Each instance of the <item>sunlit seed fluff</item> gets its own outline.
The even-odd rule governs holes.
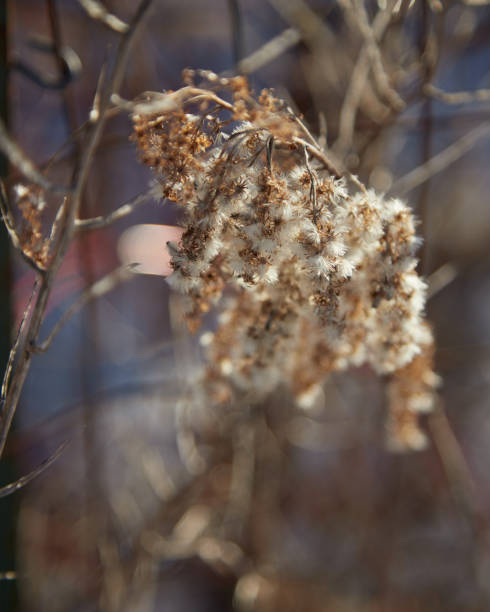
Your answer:
[[[337,273],[341,279],[346,279],[352,276],[353,272],[354,272],[355,268],[354,264],[347,259],[340,259],[336,264]]]
[[[186,89],[173,93],[172,103],[157,122],[152,114],[135,116],[135,137],[144,160],[156,170],[162,193],[182,207],[185,235],[182,245],[169,244],[174,271],[168,280],[173,288],[189,296],[185,315],[192,329],[197,329],[202,314],[218,301],[226,289],[215,335],[203,335],[201,343],[209,360],[201,380],[204,405],[246,396],[247,403],[263,401],[280,386],[288,388],[302,407],[315,403],[330,372],[369,364],[374,371],[388,377],[389,416],[386,424],[392,449],[420,449],[427,443],[415,415],[431,409],[438,380],[432,369],[433,340],[430,328],[424,321],[425,284],[415,273],[414,251],[418,243],[412,212],[402,200],[385,198],[371,190],[351,191],[345,178],[332,177],[324,162],[324,152],[312,144],[308,151],[302,143],[312,139],[270,93],[256,102],[242,77],[223,79],[201,71],[199,106]],[[221,106],[219,115],[210,111]],[[232,110],[224,100],[232,99]],[[159,158],[158,169],[152,162]]]
[[[308,259],[313,274],[321,278],[328,278],[334,267],[334,265],[331,261],[324,257],[320,255]]]
[[[333,257],[341,257],[345,254],[347,249],[344,243],[338,240],[332,240],[327,243],[325,249],[328,254]]]
[[[297,402],[298,406],[304,410],[311,410],[322,396],[322,387],[315,384],[301,392],[297,397]]]

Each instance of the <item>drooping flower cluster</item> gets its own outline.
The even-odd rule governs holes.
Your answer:
[[[204,88],[195,86],[189,71],[185,88],[162,96],[159,102],[135,108],[135,134],[143,161],[154,168],[162,184],[163,196],[183,206],[184,231],[180,245],[169,244],[174,272],[168,279],[172,287],[188,296],[186,316],[192,330],[198,327],[201,316],[221,299],[224,289],[229,286],[216,332],[203,337],[209,360],[203,385],[211,401],[224,403],[237,395],[258,402],[281,385],[289,387],[300,406],[312,405],[329,373],[368,363],[380,375],[388,375],[389,429],[391,445],[401,448],[421,448],[426,440],[418,425],[418,413],[431,410],[437,378],[432,371],[432,333],[423,318],[425,284],[416,273],[413,255],[417,242],[411,210],[398,199],[386,199],[364,188],[354,177],[341,177],[299,119],[267,90],[255,101],[244,78],[223,79],[206,72]],[[349,181],[357,184],[356,194],[349,191]],[[231,95],[230,102],[218,96]]]
[[[14,189],[13,195],[13,199],[17,209],[22,213],[17,232],[18,246],[25,257],[26,257],[42,269],[45,269],[49,263],[50,255],[50,240],[44,236],[42,218],[42,214],[46,204],[43,191],[40,187],[32,185],[28,187],[22,184],[17,184]]]

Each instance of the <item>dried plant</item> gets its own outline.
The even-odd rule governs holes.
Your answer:
[[[461,3],[341,0],[328,4],[304,0],[228,1],[228,18],[221,3],[103,2],[46,3],[15,6],[8,68],[13,74],[11,119],[0,123],[0,147],[12,166],[0,193],[1,211],[18,258],[29,265],[33,291],[23,301],[0,395],[0,459],[7,465],[19,447],[22,461],[0,487],[0,499],[25,487],[18,522],[19,565],[9,562],[0,580],[18,578],[25,609],[180,610],[292,611],[355,610],[487,610],[489,546],[486,353],[473,340],[488,324],[487,247],[466,231],[464,259],[444,222],[459,214],[484,226],[483,182],[468,189],[468,176],[485,175],[484,154],[456,163],[490,134],[490,123],[481,117],[490,94],[477,70],[468,81],[455,77],[487,48],[488,10]],[[180,211],[182,239],[165,249],[169,225],[152,225],[160,241],[149,256],[173,261],[171,298],[161,278],[135,278],[133,266],[116,267],[115,253],[128,233],[115,225],[138,209],[131,232],[149,223],[175,223],[175,207],[139,209],[151,199],[175,202]],[[21,400],[43,419],[57,402],[58,386],[67,412],[27,433],[9,431]],[[430,316],[437,331],[437,368],[446,382],[438,402],[433,333],[424,316],[427,299],[455,280],[455,284],[432,302]],[[377,377],[383,379],[386,395],[385,433],[388,447],[397,451],[428,450],[401,457],[382,448]],[[25,53],[23,23],[53,40]],[[417,216],[421,219],[423,269],[427,283],[417,274]],[[256,96],[247,81],[278,86],[287,104],[268,89]],[[223,73],[187,70],[179,87],[181,67],[201,63]],[[177,86],[175,91],[133,97],[142,90]],[[68,305],[73,279],[84,285]],[[127,110],[134,121],[133,142],[128,141]],[[23,453],[28,435],[40,452]],[[182,317],[201,343],[177,325]],[[135,141],[144,166],[135,163]],[[204,36],[203,56],[195,56]],[[140,260],[134,251],[125,264]]]
[[[184,213],[184,231],[180,245],[169,243],[174,271],[168,282],[188,297],[186,318],[192,331],[198,327],[203,314],[219,301],[228,286],[232,290],[225,298],[216,332],[203,336],[209,361],[203,383],[205,399],[215,405],[239,398],[251,404],[262,401],[282,384],[291,390],[300,406],[310,407],[318,396],[329,373],[367,364],[380,375],[388,375],[389,445],[397,449],[421,449],[427,441],[418,424],[418,414],[432,410],[437,377],[432,370],[433,337],[423,315],[426,285],[417,273],[414,252],[418,244],[413,214],[399,199],[387,199],[364,187],[351,175],[341,176],[298,117],[267,89],[255,100],[244,77],[219,78],[214,73],[200,72],[205,84],[196,87],[192,70],[185,72],[187,86],[151,104],[134,109],[135,136],[144,162],[155,170],[162,184],[162,196],[181,205]],[[229,94],[231,102],[219,97]]]

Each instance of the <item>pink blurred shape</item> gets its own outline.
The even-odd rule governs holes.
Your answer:
[[[119,257],[123,264],[139,263],[134,272],[140,273],[164,276],[168,276],[172,271],[170,264],[170,256],[166,246],[166,242],[179,242],[183,231],[180,227],[174,226],[151,224],[138,224],[127,229],[119,239],[117,248]]]

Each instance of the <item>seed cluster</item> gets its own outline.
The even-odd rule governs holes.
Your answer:
[[[249,402],[259,402],[280,386],[287,386],[303,408],[314,404],[329,373],[367,364],[380,375],[388,375],[387,395],[389,402],[388,432],[391,446],[402,449],[424,447],[425,437],[418,425],[418,414],[431,410],[437,379],[432,369],[433,337],[423,317],[426,283],[417,275],[414,254],[418,243],[411,211],[401,200],[385,198],[364,188],[354,177],[340,176],[298,117],[267,90],[256,101],[243,78],[220,79],[212,73],[199,73],[206,84],[194,86],[195,73],[186,72],[186,87],[163,96],[158,104],[145,106],[145,112],[134,111],[135,136],[143,161],[155,170],[162,186],[163,197],[182,205],[184,232],[180,244],[169,244],[174,272],[168,279],[172,287],[188,296],[185,316],[192,330],[196,330],[203,315],[223,297],[218,328],[202,337],[209,358],[203,386],[210,401],[217,403],[245,396]],[[355,181],[355,193],[348,186]]]
[[[19,246],[24,256],[36,264],[41,269],[45,269],[49,265],[50,255],[50,240],[44,236],[42,217],[42,213],[46,205],[43,190],[37,186],[26,186],[22,184],[17,184],[14,189],[13,200],[21,215],[17,237],[19,242]]]

